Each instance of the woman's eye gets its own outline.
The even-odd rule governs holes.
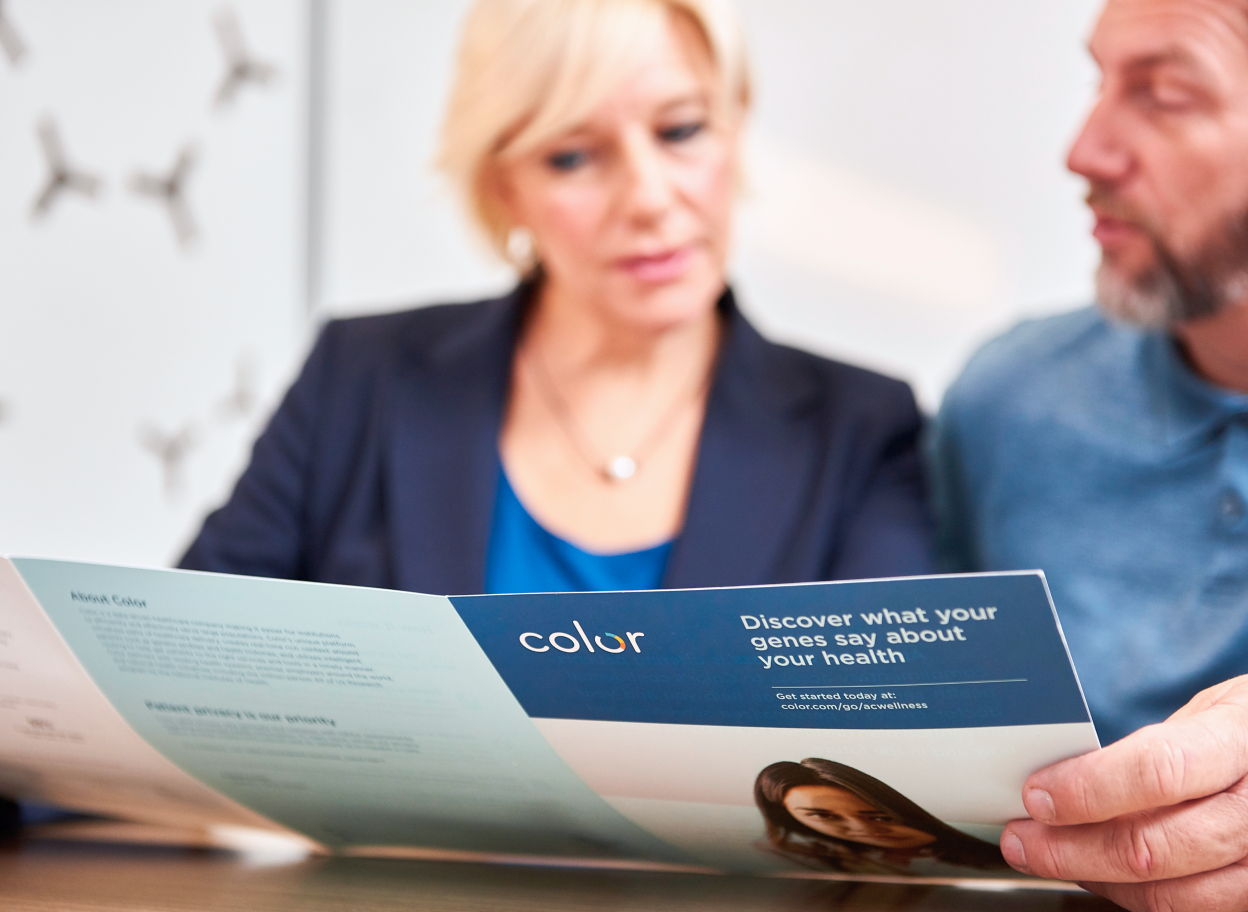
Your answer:
[[[701,120],[662,128],[658,132],[659,137],[663,142],[678,143],[692,138],[704,130],[706,125]]]
[[[550,167],[558,171],[573,171],[588,162],[589,156],[585,150],[565,150],[553,153],[547,157],[547,162]]]

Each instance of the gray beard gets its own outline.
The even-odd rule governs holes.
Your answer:
[[[1124,277],[1103,259],[1096,274],[1097,301],[1111,316],[1128,323],[1150,329],[1160,329],[1214,315],[1248,298],[1248,216],[1230,221],[1225,230],[1184,262],[1157,237],[1151,238],[1157,261],[1151,270],[1133,279]]]
[[[1126,323],[1149,329],[1165,328],[1183,319],[1182,313],[1186,307],[1171,276],[1156,268],[1133,281],[1128,280],[1102,259],[1096,273],[1096,292],[1098,304],[1112,317]]]

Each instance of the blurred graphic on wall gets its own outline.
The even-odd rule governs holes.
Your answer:
[[[6,280],[0,327],[0,552],[154,564],[173,561],[207,510],[224,498],[245,460],[252,440],[296,367],[313,327],[307,318],[305,245],[308,199],[309,18],[313,0],[183,0],[0,0],[0,106],[9,129],[0,131],[0,271]]]
[[[196,145],[188,142],[182,146],[169,170],[159,175],[137,170],[131,178],[130,186],[134,193],[151,198],[160,204],[167,214],[179,245],[184,248],[189,247],[197,237],[198,231],[187,200],[186,184],[197,156]]]
[[[266,85],[277,75],[277,68],[251,56],[244,41],[241,24],[236,9],[227,6],[216,10],[213,22],[225,61],[225,72],[215,96],[213,105],[216,109],[230,106],[239,92],[247,84]]]
[[[0,46],[11,65],[17,66],[27,54],[27,47],[16,26],[9,17],[5,8],[5,0],[0,0]]]
[[[43,116],[37,126],[37,137],[47,165],[47,176],[34,201],[31,211],[31,219],[36,220],[46,216],[54,203],[64,193],[76,194],[94,199],[103,184],[99,177],[70,165],[57,124],[51,116]]]

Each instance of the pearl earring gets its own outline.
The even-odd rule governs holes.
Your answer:
[[[533,234],[526,226],[515,226],[509,230],[506,242],[506,247],[509,260],[522,272],[529,272],[535,264],[535,240]]]

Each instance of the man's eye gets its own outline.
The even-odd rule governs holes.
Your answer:
[[[658,131],[658,136],[663,142],[674,143],[682,142],[692,138],[704,130],[706,125],[702,120],[663,128]]]
[[[573,171],[588,162],[589,156],[585,150],[565,150],[553,153],[547,158],[548,165],[558,171]]]
[[[1192,108],[1198,101],[1196,94],[1186,87],[1163,82],[1150,81],[1139,83],[1130,87],[1129,94],[1141,108],[1148,111],[1170,112],[1179,112]]]
[[[1153,95],[1157,106],[1164,109],[1179,109],[1189,107],[1194,101],[1192,93],[1180,87],[1160,85],[1154,88]]]

